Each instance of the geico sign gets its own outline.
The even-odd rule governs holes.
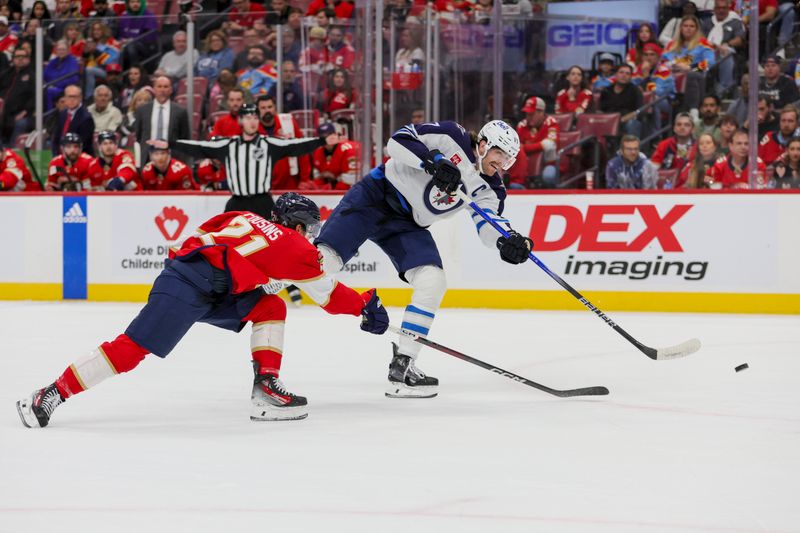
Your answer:
[[[563,250],[578,242],[578,251],[591,252],[640,252],[653,240],[657,240],[664,252],[683,252],[682,248],[672,229],[673,225],[692,208],[692,205],[674,205],[662,218],[654,205],[594,205],[588,206],[585,217],[580,209],[567,205],[541,205],[536,208],[530,232],[537,252]],[[632,222],[635,216],[644,223],[644,230],[632,240],[599,240],[599,233],[604,232],[628,233],[630,222],[609,221],[603,220],[609,215],[629,215]],[[554,240],[546,240],[548,227],[554,217],[562,217],[565,223],[564,233]]]
[[[631,28],[629,24],[619,23],[602,24],[598,23],[581,23],[579,24],[551,24],[548,29],[547,42],[549,46],[558,47],[608,45],[624,45]]]

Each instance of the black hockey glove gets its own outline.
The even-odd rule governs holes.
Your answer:
[[[423,168],[425,172],[431,175],[433,184],[440,190],[448,194],[453,194],[457,189],[460,183],[461,177],[460,172],[456,165],[446,158],[437,150],[433,150],[427,153],[423,161]]]
[[[361,294],[361,296],[365,303],[364,307],[361,312],[362,318],[361,329],[367,332],[375,334],[382,334],[388,329],[389,323],[389,318],[386,310],[377,294],[376,289],[372,289]]]
[[[497,245],[502,260],[511,264],[520,264],[526,261],[529,253],[533,248],[533,241],[529,238],[525,237],[514,231],[510,231],[508,238],[502,236],[498,238]]]

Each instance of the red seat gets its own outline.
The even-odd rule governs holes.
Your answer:
[[[563,131],[559,133],[557,144],[559,150],[566,146],[567,146],[578,141],[582,138],[582,133],[579,131]],[[581,156],[581,146],[576,146],[567,151],[562,154],[564,156]]]
[[[300,128],[307,129],[311,129],[315,131],[319,124],[320,112],[315,109],[306,109],[304,110],[299,110],[291,111],[290,113],[294,119],[298,122]]]
[[[193,96],[193,112],[202,112],[202,108],[204,99],[204,95],[195,93]],[[188,108],[188,94],[179,94],[174,98],[174,102],[179,105],[185,108]]]
[[[18,149],[23,149],[25,146],[26,142],[31,134],[29,133],[23,133],[18,136],[15,142],[15,148]]]
[[[528,164],[527,171],[528,176],[540,176],[542,172],[543,160],[543,151],[539,151],[534,153],[527,156],[527,160]]]
[[[559,131],[566,132],[571,130],[574,117],[574,113],[557,113],[550,116],[557,121],[559,127]]]
[[[224,98],[224,94],[218,94],[209,100],[209,109],[208,111],[210,115],[218,111],[221,103]]]
[[[212,129],[217,120],[221,117],[229,114],[229,111],[219,110],[210,115],[208,121],[209,129]]]
[[[195,95],[200,94],[204,96],[206,95],[208,84],[208,79],[204,77],[193,77],[193,91]],[[187,93],[188,84],[185,78],[181,78],[178,83],[176,95],[183,95]]]
[[[658,175],[657,188],[663,190],[668,183],[668,188],[674,188],[675,183],[678,177],[680,170],[678,169],[658,169]]]
[[[674,73],[673,76],[675,84],[676,92],[680,94],[685,93],[687,78],[687,74],[682,72],[683,73]]]
[[[330,117],[331,121],[336,122],[340,121],[353,122],[356,117],[356,109],[340,109],[331,112]]]
[[[192,139],[196,139],[200,137],[200,130],[202,119],[202,114],[198,111],[194,111],[192,119],[191,130]]]
[[[621,116],[619,113],[583,113],[577,117],[577,122],[576,129],[586,136],[592,135],[599,139],[604,145],[606,137],[613,137],[619,135]]]

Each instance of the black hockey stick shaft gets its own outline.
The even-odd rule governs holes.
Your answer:
[[[695,338],[678,345],[661,349],[656,349],[645,345],[632,336],[601,310],[590,302],[579,292],[559,276],[553,272],[537,257],[531,252],[527,255],[534,263],[589,310],[600,318],[613,329],[651,359],[656,360],[670,359],[689,355],[700,349],[700,342]],[[509,233],[503,228],[461,190],[457,190],[456,194],[487,222],[504,237],[509,238]]]
[[[44,186],[39,174],[30,154],[30,149],[39,134],[39,131],[35,131],[29,135],[25,142],[23,146],[23,151],[26,159],[34,178],[40,185]]]
[[[517,382],[524,384],[555,396],[564,397],[602,395],[609,395],[608,388],[601,386],[596,386],[583,388],[562,390],[551,388],[495,366],[415,334],[406,330],[403,330],[394,326],[389,326],[389,330],[400,335],[406,336],[423,345],[449,355],[470,363]]]

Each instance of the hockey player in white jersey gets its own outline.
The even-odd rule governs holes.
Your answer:
[[[531,240],[511,230],[509,222],[502,215],[506,193],[500,173],[512,166],[521,146],[516,131],[503,121],[495,120],[485,124],[476,137],[454,122],[436,122],[405,126],[393,134],[387,145],[390,160],[375,168],[348,191],[325,223],[316,243],[323,256],[327,273],[337,273],[356,253],[361,245],[369,239],[379,246],[391,259],[401,278],[413,287],[411,303],[406,307],[401,327],[420,336],[427,336],[446,289],[446,281],[439,252],[427,227],[466,208],[471,215],[480,239],[489,247],[498,247],[502,260],[514,264],[525,262],[533,245]],[[421,372],[414,363],[421,346],[408,337],[400,336],[397,344],[393,344],[393,356],[389,368],[387,396],[425,398],[437,396],[438,380]],[[470,195],[478,205],[499,223],[508,227],[510,238],[498,237],[497,232],[453,193],[459,188]]]

